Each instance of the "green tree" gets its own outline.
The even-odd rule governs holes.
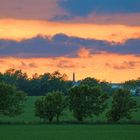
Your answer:
[[[48,119],[51,123],[52,122],[54,117],[56,117],[57,121],[59,121],[60,115],[62,115],[63,112],[66,106],[65,97],[62,92],[57,91],[53,91],[53,92],[48,93],[46,96],[41,98],[42,99],[37,99],[35,103],[35,115],[39,117],[44,119],[44,120]]]
[[[25,91],[24,92],[28,93],[29,80],[27,74],[22,72],[21,70],[16,70],[11,68],[11,69],[6,70],[4,74],[3,73],[0,79],[2,82],[12,85],[17,86],[15,87],[19,90]]]
[[[123,89],[118,89],[118,90],[114,92],[113,96],[112,107],[107,113],[106,115],[109,121],[116,122],[120,120],[121,119],[125,118],[130,119],[132,118],[131,114],[138,108],[138,104],[137,103],[132,96],[129,90]]]
[[[94,78],[88,77],[84,79],[80,82],[80,84],[87,85],[91,87],[98,86],[100,81]]]
[[[106,93],[111,94],[112,90],[111,88],[111,84],[105,81],[101,81],[97,79],[89,77],[86,78],[81,81],[80,80],[80,84],[82,84],[87,85],[91,87],[95,87],[100,86],[101,90],[105,92]]]
[[[107,106],[106,101],[108,97],[107,94],[102,93],[101,89],[98,87],[90,87],[87,85],[82,85],[84,84],[71,88],[69,96],[69,107],[70,111],[72,111],[75,118],[79,121],[84,121],[82,120],[88,117],[92,117],[94,115],[98,115],[103,112],[106,107]]]
[[[14,86],[3,83],[0,83],[0,113],[1,115],[10,116],[15,116],[20,114],[23,113],[23,104],[26,98],[26,94],[25,93],[21,91],[17,91],[16,87]]]

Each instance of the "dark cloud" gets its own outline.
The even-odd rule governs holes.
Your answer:
[[[57,65],[58,68],[74,68],[78,66],[74,63],[73,63],[70,61],[65,60],[61,60]]]
[[[91,13],[93,12],[100,13],[136,13],[140,12],[140,1],[138,0],[60,0],[59,5],[65,9],[65,10],[69,12],[73,15],[80,16],[86,16]]]
[[[20,67],[21,68],[30,68],[28,67],[33,68],[37,68],[38,67],[37,64],[32,62],[33,63],[26,63],[22,61]]]
[[[52,18],[56,16],[64,16],[68,14],[58,5],[58,0],[21,0],[0,0],[0,18],[14,18],[31,19],[48,19]]]
[[[138,66],[140,65],[140,61],[125,61],[121,63],[114,63],[116,64],[112,63],[114,64],[108,62],[105,64],[107,67],[112,68],[118,70],[132,69],[133,69]]]
[[[50,39],[50,38],[39,36],[29,39],[23,40],[19,42],[18,41],[6,40],[0,40],[0,56],[6,56],[25,57],[57,57],[61,56],[70,57],[78,57],[77,54],[78,51],[82,48],[89,49],[91,54],[95,54],[105,52],[121,54],[131,54],[135,55],[140,56],[140,39],[132,39],[127,41],[123,44],[110,44],[109,42],[105,41],[90,39],[86,39],[75,37],[70,37],[66,35],[62,34],[57,34]]]

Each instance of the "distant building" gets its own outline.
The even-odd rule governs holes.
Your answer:
[[[137,87],[136,92],[136,96],[140,96],[140,87]]]
[[[137,95],[136,94],[136,89],[131,89],[130,91],[133,96]]]
[[[130,89],[131,94],[134,96],[140,96],[140,87],[137,87],[133,89]]]
[[[114,83],[112,85],[111,83],[111,88],[114,89],[122,89],[123,88],[122,84]]]
[[[140,87],[135,87],[137,88],[129,89],[133,97],[134,96],[140,96]],[[113,90],[122,89],[124,88],[123,84],[119,84],[113,83],[111,86],[111,87]]]

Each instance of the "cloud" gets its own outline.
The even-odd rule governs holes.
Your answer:
[[[131,69],[135,69],[135,68],[140,66],[140,61],[124,61],[120,63],[114,63],[106,62],[105,65],[110,68],[112,68],[118,70],[122,70]]]
[[[77,65],[72,62],[68,60],[60,60],[57,64],[56,66],[59,68],[63,68],[72,69],[78,67],[78,65]]]
[[[68,16],[59,17],[59,16],[53,18],[52,20],[55,21],[60,21],[66,23],[79,23],[96,24],[103,25],[107,24],[105,25],[112,24],[117,24],[133,26],[140,26],[140,12],[138,13],[99,13],[93,12],[91,13],[85,17],[84,16],[80,17],[82,16],[69,16],[69,19]]]
[[[115,24],[109,25],[104,24],[100,25],[99,24],[75,23],[67,23],[51,22],[43,20],[44,21],[36,20],[25,20],[7,19],[0,19],[0,38],[7,39],[19,40],[24,39],[33,38],[33,37],[38,35],[39,34],[46,36],[52,37],[53,36],[56,34],[60,34],[61,33],[66,34],[70,36],[74,36],[76,37],[83,38],[88,39],[86,38],[100,40],[105,40],[111,42],[124,42],[129,39],[133,39],[140,38],[140,26],[131,26],[117,25],[119,24],[113,25]]]
[[[27,72],[28,75],[31,76],[35,73],[42,74],[48,72],[52,73],[54,71],[58,70],[62,73],[66,73],[69,77],[69,79],[72,79],[72,73],[75,72],[76,74],[76,79],[82,79],[89,76],[92,77],[99,79],[104,80],[115,82],[121,82],[127,80],[133,79],[139,77],[140,63],[140,57],[137,57],[133,55],[126,55],[106,53],[99,53],[97,54],[90,54],[90,57],[61,57],[63,56],[57,57],[36,58],[27,58],[7,57],[0,57],[0,62],[1,60],[5,63],[0,63],[0,72],[4,72],[6,70],[10,68],[21,69],[24,71],[22,72]],[[120,68],[114,68],[116,64]],[[121,69],[123,65],[126,68]],[[108,63],[110,66],[105,65]],[[32,67],[31,65],[35,65],[35,68],[34,66]]]
[[[77,56],[78,54],[78,57],[86,58],[91,56],[91,54],[90,50],[85,48],[81,48],[78,52]]]
[[[33,38],[29,39],[25,39],[21,41],[6,40],[2,39],[0,41],[0,56],[2,57],[9,56],[26,58],[39,57],[58,57],[62,56],[69,57],[90,57],[91,55],[103,53],[105,54],[106,52],[108,53],[125,54],[130,54],[140,56],[140,39],[131,39],[122,44],[116,43],[110,43],[106,41],[91,39],[87,39],[69,36],[68,36],[64,34],[57,34],[51,38],[42,36],[37,36]]]
[[[63,8],[61,8],[58,4],[58,0],[21,0],[23,1],[17,0],[5,0],[1,2],[0,3],[0,18],[5,18],[5,17],[9,18],[32,19],[42,19],[47,20],[45,19],[50,19],[56,16],[66,16],[67,14]]]
[[[140,20],[139,16],[140,12],[140,1],[138,0],[85,0],[22,0],[22,2],[19,0],[5,0],[0,2],[0,19],[8,18],[32,20],[36,20],[53,21],[73,23],[75,22],[82,23],[103,24],[116,24],[129,25],[133,25],[137,26],[140,25]]]
[[[86,16],[93,12],[100,13],[136,13],[140,12],[140,1],[138,0],[120,0],[87,0],[83,1],[79,0],[60,0],[59,5],[74,16]]]

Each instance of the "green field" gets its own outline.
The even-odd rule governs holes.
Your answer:
[[[139,140],[140,138],[140,125],[94,125],[1,125],[0,128],[0,140]]]
[[[40,118],[36,117],[34,114],[34,103],[37,98],[40,98],[38,97],[28,97],[26,102],[25,105],[24,112],[23,114],[13,118],[5,117],[0,117],[0,122],[39,122],[41,121]],[[63,115],[62,115],[60,119],[62,120],[60,121],[76,121],[73,117],[71,113],[69,111],[65,111]],[[87,120],[85,121],[94,122],[92,123],[97,122],[105,122],[106,120],[105,113],[101,114],[100,116],[96,117],[90,118]],[[131,121],[137,122],[138,120],[140,123],[140,107],[137,112],[133,113],[133,117]],[[134,97],[138,102],[140,105],[140,97]],[[127,122],[129,120],[123,120],[123,122]]]
[[[139,140],[140,138],[140,125],[116,124],[117,125],[94,124],[94,123],[95,122],[102,121],[106,121],[105,116],[105,114],[103,114],[99,117],[95,117],[91,119],[85,120],[93,123],[90,124],[57,124],[59,125],[51,124],[36,124],[33,122],[40,122],[40,119],[34,116],[34,104],[33,104],[37,97],[28,97],[28,99],[26,102],[25,109],[25,113],[19,116],[15,117],[16,118],[1,117],[1,122],[17,122],[24,122],[26,123],[31,122],[35,124],[25,124],[27,125],[19,124],[10,124],[0,125],[0,140],[24,140],[22,139],[29,140],[66,140],[117,140]],[[70,112],[66,111],[62,117],[61,118],[62,121],[66,121],[70,120],[71,121],[75,121],[75,120]],[[132,121],[139,121],[140,123],[140,109],[135,114],[134,112]],[[135,97],[136,99],[139,103],[140,105],[140,97]],[[128,120],[123,120],[126,121]]]

